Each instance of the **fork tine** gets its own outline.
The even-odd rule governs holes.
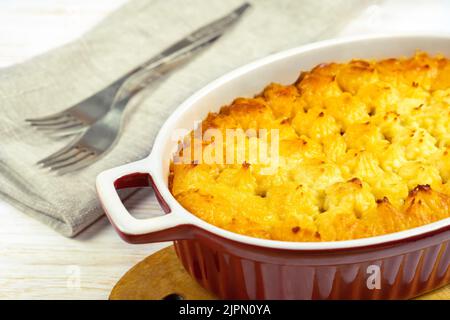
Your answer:
[[[41,163],[44,168],[52,166],[60,162],[65,161],[77,155],[82,152],[80,149],[76,148],[73,148],[60,155],[50,159]]]
[[[53,122],[59,119],[62,119],[70,116],[69,114],[64,112],[59,112],[61,113],[58,113],[47,116],[36,118],[28,118],[24,120],[27,122],[32,122],[36,123],[41,122]]]
[[[81,160],[77,163],[58,170],[56,172],[60,175],[68,174],[67,173],[79,170],[86,167],[95,162],[98,158],[96,154],[92,153],[90,153],[87,157]]]
[[[51,120],[47,120],[37,121],[33,119],[26,119],[26,122],[30,124],[31,125],[51,125],[63,123],[67,122],[73,119],[71,118],[73,117],[68,117],[64,116],[66,117],[61,117],[55,118]]]
[[[55,131],[45,131],[48,135],[57,139],[63,138],[71,136],[78,135],[83,132],[84,132],[87,127],[88,126],[81,126],[77,127],[64,129],[60,129]]]
[[[73,128],[86,126],[81,122],[79,121],[73,121],[71,122],[67,122],[58,124],[50,125],[41,125],[31,124],[31,126],[35,128],[39,131],[47,131],[56,130],[54,131],[61,130],[71,129]]]
[[[70,143],[70,144],[63,148],[50,155],[45,158],[42,159],[35,164],[42,164],[52,159],[62,155],[67,152],[74,147],[75,143]]]
[[[50,169],[53,170],[57,170],[71,166],[76,164],[77,163],[93,154],[89,152],[87,152],[83,150],[83,151],[79,153],[75,156],[68,159],[52,166],[50,166]]]
[[[76,119],[71,117],[66,117],[62,118],[58,118],[54,120],[50,121],[28,121],[28,123],[32,126],[50,126],[63,124],[73,122],[78,122],[80,121]]]

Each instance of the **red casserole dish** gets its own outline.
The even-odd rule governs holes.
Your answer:
[[[354,58],[382,58],[412,55],[417,48],[431,54],[439,52],[450,56],[450,36],[410,35],[395,36],[380,36],[327,41],[293,49],[270,56],[240,68],[213,82],[186,100],[165,123],[155,141],[152,152],[148,158],[103,172],[97,178],[97,188],[101,203],[109,219],[123,239],[132,243],[146,243],[173,240],[179,258],[186,269],[199,283],[222,298],[229,299],[404,299],[411,298],[450,283],[450,218],[409,230],[375,237],[345,241],[327,242],[292,242],[261,239],[233,233],[209,224],[190,213],[175,200],[168,188],[169,165],[179,139],[192,129],[193,123],[202,119],[211,111],[211,106],[220,106],[229,102],[236,96],[251,96],[270,82],[291,83],[298,75],[299,70],[307,70],[322,62],[348,60]],[[155,218],[141,220],[133,217],[126,211],[115,189],[152,186],[166,214]]]

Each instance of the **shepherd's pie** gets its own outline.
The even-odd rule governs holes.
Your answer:
[[[207,222],[230,231],[259,238],[290,241],[335,241],[368,237],[404,230],[450,217],[450,63],[447,58],[419,52],[412,57],[381,60],[355,60],[345,63],[324,63],[307,72],[302,72],[296,82],[290,85],[271,83],[255,98],[238,98],[217,113],[210,113],[200,126],[202,132],[213,129],[224,134],[224,148],[233,144],[237,151],[258,141],[270,151],[274,136],[260,136],[260,129],[277,130],[277,162],[271,161],[275,154],[270,153],[268,162],[256,160],[245,150],[243,162],[238,156],[233,163],[226,163],[225,159],[227,151],[223,151],[223,163],[207,161],[172,162],[169,179],[171,192],[186,209]],[[210,157],[216,154],[217,139],[202,140],[201,149]],[[179,157],[199,139],[193,132],[180,144]],[[227,139],[225,129],[236,129],[244,135]],[[275,163],[275,170],[264,170]],[[238,144],[239,137],[243,138],[244,144]]]

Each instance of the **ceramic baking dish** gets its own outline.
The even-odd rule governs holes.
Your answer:
[[[169,163],[177,146],[178,140],[187,132],[179,129],[192,130],[195,123],[204,118],[208,113],[240,96],[252,96],[270,82],[291,83],[298,77],[300,70],[308,70],[320,63],[331,61],[344,61],[354,58],[384,58],[411,55],[418,49],[434,54],[439,52],[450,57],[450,35],[399,35],[395,36],[376,36],[333,40],[312,44],[275,54],[244,66],[214,81],[186,100],[169,118],[159,132],[150,155],[142,160],[102,172],[97,178],[97,189],[104,210],[121,237],[130,243],[143,243],[173,240],[179,258],[186,269],[199,283],[222,298],[245,299],[402,299],[416,296],[444,285],[450,282],[450,218],[409,230],[375,237],[347,241],[327,242],[289,242],[260,239],[233,233],[211,225],[185,210],[174,198],[168,188]],[[140,220],[128,214],[115,189],[152,186],[166,214],[158,217]]]

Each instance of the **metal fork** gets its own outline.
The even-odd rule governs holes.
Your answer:
[[[36,127],[36,129],[54,133],[56,131],[61,134],[74,134],[80,132],[88,126],[94,123],[108,112],[115,96],[118,90],[126,79],[128,77],[123,77],[99,92],[75,105],[63,111],[47,116],[39,118],[27,119],[25,121],[29,122],[31,126]]]
[[[167,66],[161,67],[154,70],[149,74],[137,74],[128,80],[131,84],[134,80],[138,83],[136,87],[124,89],[123,87],[119,92],[110,109],[103,117],[81,134],[65,147],[51,155],[39,161],[38,164],[56,171],[62,175],[68,172],[75,171],[88,166],[94,162],[115,143],[120,132],[122,119],[123,114],[128,103],[135,94],[144,88],[155,79],[160,77],[169,71]],[[135,78],[140,78],[139,75],[146,77],[139,82]],[[125,94],[121,91],[126,91],[130,94]]]
[[[115,91],[109,111],[66,147],[37,163],[63,174],[86,167],[94,162],[116,142],[120,129],[122,116],[126,106],[132,97],[147,86],[157,78],[183,63],[199,51],[217,40],[225,31],[229,27],[235,23],[250,5],[246,3],[233,11],[229,14],[196,31],[159,54],[143,67],[136,71],[126,78]],[[59,125],[66,129],[69,124]]]
[[[60,135],[69,135],[79,133],[100,119],[108,112],[120,89],[136,74],[144,70],[150,70],[154,68],[165,64],[189,52],[199,42],[207,42],[223,34],[226,28],[234,24],[250,5],[245,3],[227,15],[199,29],[155,56],[147,62],[131,71],[105,88],[90,97],[67,109],[54,114],[38,118],[30,118],[25,120],[32,126],[39,130]]]

